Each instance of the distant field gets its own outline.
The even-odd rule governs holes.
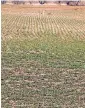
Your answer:
[[[12,5],[14,6],[4,5],[2,7],[2,108],[85,108],[85,7],[81,7],[61,6],[50,6],[34,7],[20,6]]]

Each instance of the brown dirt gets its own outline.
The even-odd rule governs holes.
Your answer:
[[[1,11],[4,13],[23,13],[21,12],[26,13],[30,11],[31,13],[31,11],[35,11],[48,10],[57,10],[55,11],[64,10],[72,10],[79,11],[77,10],[81,11],[85,11],[85,7],[83,6],[66,6],[52,5],[9,5],[5,4],[7,5],[2,5],[1,7]]]

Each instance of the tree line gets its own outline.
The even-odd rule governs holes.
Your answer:
[[[85,2],[80,0],[74,1],[69,1],[65,0],[61,1],[61,0],[60,1],[56,0],[53,2],[56,4],[60,4],[65,3],[66,5],[75,6],[81,5],[84,6],[85,4]],[[17,0],[12,0],[11,3],[16,4],[25,4],[27,1],[29,4],[36,3],[36,2],[35,0],[34,2],[32,1],[28,1],[30,0],[26,1],[22,0],[22,1],[19,0],[15,1]],[[41,4],[44,4],[50,1],[42,0],[38,0],[40,1],[37,1],[38,2]],[[7,0],[2,0],[1,3],[2,4],[6,4],[7,2]]]

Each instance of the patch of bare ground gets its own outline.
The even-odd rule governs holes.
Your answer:
[[[55,11],[64,10],[70,10],[81,11],[85,11],[85,7],[81,6],[64,6],[50,5],[41,5],[43,6],[39,5],[41,6],[37,5],[39,6],[35,5],[30,6],[32,5],[2,5],[1,7],[1,11],[5,13],[24,13],[25,11],[25,13],[34,11],[47,10],[57,10]]]

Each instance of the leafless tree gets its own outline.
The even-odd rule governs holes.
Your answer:
[[[1,0],[1,4],[6,4],[6,0]]]

